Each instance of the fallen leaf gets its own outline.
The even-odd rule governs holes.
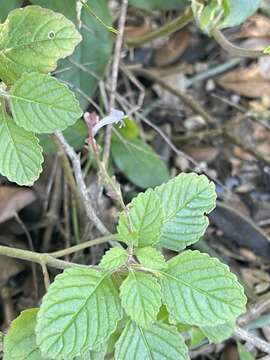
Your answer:
[[[23,263],[16,259],[3,256],[0,256],[0,285],[4,285],[12,276],[14,276],[20,272],[26,267]]]
[[[245,69],[237,69],[220,76],[217,80],[218,85],[227,90],[232,91],[240,95],[245,96],[249,98],[261,98],[262,96],[266,96],[270,98],[270,81],[264,79],[261,74],[259,65],[255,64]]]
[[[165,44],[156,49],[154,56],[154,63],[158,66],[164,66],[169,65],[176,61],[184,52],[187,48],[189,43],[190,35],[191,35],[189,31],[190,30],[184,29],[174,33],[168,40]]]
[[[6,186],[1,186],[0,189],[0,224],[12,218],[17,213],[25,207],[30,204],[36,200],[36,195],[33,190],[25,188],[14,187]]]
[[[270,33],[270,19],[267,17],[262,15],[256,14],[248,19],[244,24],[242,27],[241,32],[237,35],[240,37],[244,37],[248,38],[255,37],[268,37]]]

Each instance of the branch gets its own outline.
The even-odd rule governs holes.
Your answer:
[[[123,43],[124,31],[126,19],[128,3],[128,0],[122,0],[121,12],[120,15],[118,28],[118,32],[116,41],[113,61],[111,79],[110,98],[110,102],[109,108],[110,112],[115,105],[115,102],[117,86],[120,62],[122,45]],[[111,140],[112,134],[112,125],[109,125],[106,130],[104,149],[103,157],[103,161],[106,167],[106,165],[110,155]]]
[[[126,44],[130,47],[138,47],[164,36],[167,36],[181,29],[187,25],[193,18],[193,13],[190,7],[185,11],[186,12],[175,19],[161,27],[141,37],[129,39],[127,39]]]
[[[242,340],[243,340],[254,346],[264,352],[270,354],[270,343],[265,341],[262,339],[258,337],[239,327],[236,327],[235,331],[235,335]]]
[[[105,235],[109,235],[110,233],[101,220],[100,220],[92,206],[90,197],[88,193],[87,188],[83,176],[81,166],[80,159],[74,150],[68,143],[61,132],[56,132],[55,135],[65,152],[68,156],[72,164],[76,181],[78,188],[87,216],[91,222],[93,222],[96,227],[100,232],[101,234]]]

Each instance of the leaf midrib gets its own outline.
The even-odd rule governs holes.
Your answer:
[[[180,284],[185,286],[200,293],[209,298],[209,297],[217,301],[228,305],[234,307],[238,309],[242,309],[242,307],[238,306],[233,303],[228,302],[221,299],[211,294],[206,291],[195,286],[192,286],[188,283],[168,273],[161,271],[159,272],[166,277],[166,276],[171,279],[175,281],[180,283]]]

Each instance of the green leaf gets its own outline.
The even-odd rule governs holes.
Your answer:
[[[118,134],[113,133],[112,135],[113,141],[120,142],[120,139],[118,135],[119,135],[125,139],[130,140],[132,140],[138,138],[139,134],[139,127],[137,123],[131,118],[129,117],[125,117],[124,121],[125,125],[126,126],[120,127],[122,125],[115,125],[115,129],[117,130]]]
[[[37,342],[43,354],[58,360],[82,355],[89,349],[98,349],[109,337],[115,330],[122,313],[118,292],[108,274],[91,269],[74,267],[66,270],[60,275],[56,277],[54,282],[50,287],[43,299],[39,313],[36,331],[37,335]]]
[[[234,331],[235,325],[235,321],[231,321],[214,327],[205,326],[207,327],[202,327],[201,329],[210,342],[215,343],[220,343],[229,338],[230,338]]]
[[[29,131],[40,133],[51,133],[58,130],[63,130],[77,121],[82,114],[79,104],[73,93],[67,87],[56,79],[48,75],[36,73],[25,73],[14,85],[10,92],[10,102],[12,114],[17,125]]]
[[[240,360],[255,360],[255,357],[250,353],[248,351],[241,343],[237,342],[237,346]]]
[[[116,345],[115,358],[117,360],[162,360],[189,360],[188,350],[183,339],[177,331],[177,329],[173,326],[166,325],[160,322],[155,324],[149,329],[144,329],[138,326],[134,322],[130,322],[126,326]]]
[[[63,134],[68,143],[77,151],[81,150],[87,138],[88,133],[88,129],[86,124],[85,123],[82,119],[79,119],[75,124],[69,127],[65,130],[64,130]],[[56,145],[50,136],[46,134],[40,134],[39,137],[40,141],[40,145],[41,145],[45,153],[49,155],[53,155],[57,153],[58,149]]]
[[[189,4],[187,0],[166,0],[168,1],[160,0],[129,0],[129,4],[138,7],[149,10],[165,10],[180,9]]]
[[[7,335],[4,339],[4,360],[46,360],[42,356],[38,347],[36,343],[36,337],[35,333],[36,319],[38,309],[27,309],[20,314],[12,323],[8,331]]]
[[[0,117],[0,147],[1,151],[0,158],[0,173],[5,176],[11,181],[15,182],[20,185],[24,185],[31,186],[38,178],[42,170],[42,161],[43,163],[42,149],[39,144],[38,140],[33,133],[28,132],[21,128],[19,128],[11,118],[1,112]]]
[[[21,6],[22,2],[22,0],[0,0],[0,10],[1,8],[0,15],[0,22],[3,22],[6,18],[8,16],[9,12],[16,8]]]
[[[205,336],[201,330],[202,329],[200,329],[196,327],[191,327],[188,332],[190,337],[189,346],[189,348],[195,348],[200,346],[205,338]]]
[[[214,182],[210,182],[206,176],[193,173],[188,174],[183,173],[168,182],[155,189],[160,197],[164,215],[164,224],[162,230],[162,235],[160,241],[161,245],[172,250],[178,251],[193,243],[197,242],[204,233],[209,223],[208,219],[205,215],[212,211],[215,207],[216,195]]]
[[[57,77],[68,83],[75,92],[76,96],[79,100],[81,105],[84,110],[88,107],[89,101],[94,94],[97,88],[99,79],[103,77],[109,60],[112,53],[113,43],[113,34],[107,29],[92,15],[91,15],[84,6],[81,12],[81,21],[83,25],[80,30],[83,39],[80,45],[76,49],[73,55],[69,58],[59,62]],[[107,25],[112,25],[112,18],[106,0],[89,0],[87,3],[96,15],[100,17]]]
[[[244,22],[247,18],[254,14],[260,6],[261,4],[261,0],[226,0],[229,2],[230,6],[230,10],[229,14],[219,26],[219,28],[232,27],[239,25]]]
[[[56,67],[58,60],[67,56],[73,52],[76,45],[81,41],[81,37],[73,23],[61,14],[52,12],[51,10],[45,9],[38,6],[29,6],[22,9],[16,9],[9,13],[8,17],[4,24],[0,26],[0,78],[7,84],[13,84],[25,72],[31,72],[35,71],[45,73],[53,71]]]
[[[117,230],[122,240],[127,243],[132,243],[138,247],[145,247],[157,243],[160,237],[163,220],[163,215],[160,200],[157,194],[152,189],[148,189],[145,193],[141,193],[133,199],[130,205],[129,204],[130,209],[128,213],[122,212],[119,219],[119,223]]]
[[[121,304],[127,314],[134,321],[140,326],[145,327],[149,327],[157,319],[157,315],[159,311],[161,304],[161,289],[159,284],[156,279],[152,275],[141,272],[136,272],[132,271],[124,281],[121,286],[120,289]]]
[[[113,270],[119,268],[124,265],[126,264],[128,257],[127,251],[124,249],[120,248],[116,247],[118,248],[112,248],[106,252],[102,259],[100,263],[100,267],[106,270]]]
[[[169,176],[167,168],[165,164],[149,145],[139,139],[135,139],[122,143],[113,141],[112,146],[112,153],[113,159],[117,167],[127,178],[130,181],[139,187],[143,189],[156,186],[168,180]]]
[[[62,14],[74,22],[76,22],[77,18],[76,7],[76,1],[74,0],[64,0],[66,1],[60,0],[31,0],[32,4],[41,6]]]
[[[225,323],[233,320],[245,311],[246,299],[243,288],[238,282],[236,276],[230,272],[228,266],[222,263],[218,260],[210,257],[197,251],[187,251],[169,260],[166,272],[163,272],[162,289],[162,294],[163,300],[171,316],[177,320],[177,321],[201,327],[206,326],[213,326]]]
[[[152,247],[146,247],[142,248],[139,248],[135,249],[135,254],[141,264],[149,268],[156,270],[165,269],[167,266],[167,264],[164,257],[161,252],[156,249]]]
[[[74,360],[104,360],[106,355],[106,345],[102,345],[100,348],[100,350],[92,350],[88,351],[84,354],[80,356],[75,358]]]

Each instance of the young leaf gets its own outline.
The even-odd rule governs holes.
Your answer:
[[[73,52],[76,45],[81,41],[81,37],[73,23],[61,14],[36,6],[29,6],[22,9],[17,9],[10,12],[6,21],[0,28],[0,78],[7,84],[11,84],[21,77],[24,72],[31,72],[35,71],[45,73],[53,71],[56,67],[58,60],[67,56]]]
[[[106,252],[102,259],[100,263],[100,267],[106,270],[113,270],[119,268],[124,265],[127,261],[128,257],[127,251],[121,248],[112,248]]]
[[[42,161],[43,163],[42,149],[39,145],[39,142],[33,133],[28,132],[23,129],[18,127],[13,120],[1,111],[0,118],[0,147],[1,151],[0,160],[0,173],[5,176],[11,181],[15,182],[20,185],[25,185],[29,186],[33,185],[34,181],[37,180],[42,170]]]
[[[133,199],[130,205],[130,209],[127,215],[125,211],[121,213],[117,230],[122,240],[127,243],[134,243],[135,246],[140,247],[148,246],[157,243],[160,237],[163,220],[163,215],[160,200],[158,196],[152,189],[148,189],[145,193],[141,193]]]
[[[120,291],[121,302],[122,306],[127,314],[134,321],[140,326],[144,327],[148,327],[156,320],[159,309],[161,305],[161,291],[160,286],[156,279],[152,275],[141,272],[136,272],[132,271],[124,281],[121,286]]]
[[[80,102],[81,106],[84,110],[88,107],[90,98],[94,95],[98,85],[99,78],[103,77],[105,71],[112,52],[113,44],[113,36],[111,32],[83,7],[81,11],[81,19],[82,27],[79,29],[82,36],[82,41],[70,58],[60,61],[58,65],[58,71],[56,76],[60,79],[68,83],[76,95]],[[112,26],[112,17],[109,10],[107,0],[88,0],[86,2],[97,16],[101,18],[108,26]],[[66,6],[66,0],[57,0],[64,9]],[[49,0],[55,4],[55,0]]]
[[[187,348],[184,341],[174,326],[170,326],[159,322],[155,324],[149,329],[144,329],[138,326],[133,322],[129,322],[126,326],[116,345],[115,356],[116,360],[161,360],[188,360],[189,358]]]
[[[163,300],[172,317],[181,322],[201,327],[206,326],[215,326],[233,320],[238,316],[245,311],[246,299],[243,288],[238,282],[236,276],[230,272],[228,266],[222,263],[218,260],[210,257],[197,251],[187,251],[169,260],[166,272],[163,272],[162,289],[162,294]]]
[[[130,181],[139,187],[145,189],[156,186],[161,184],[169,179],[169,174],[166,165],[148,144],[139,139],[135,139],[124,142],[113,141],[112,146],[112,157],[117,167],[127,178]]]
[[[4,0],[0,1],[1,10],[0,15],[0,22],[3,22],[6,18],[8,16],[9,12],[16,8],[21,6],[22,2],[22,0],[11,0],[5,1],[7,0]]]
[[[45,360],[45,357],[42,356],[38,347],[36,343],[36,337],[35,333],[36,319],[38,309],[29,309],[22,312],[12,323],[10,327],[7,335],[4,339],[4,360]]]
[[[209,182],[206,176],[193,173],[188,174],[183,173],[168,182],[155,189],[160,198],[163,209],[164,219],[160,244],[165,247],[172,250],[178,251],[193,243],[197,242],[204,233],[209,223],[208,219],[205,215],[212,211],[215,206],[216,195],[214,183]]]
[[[209,340],[210,342],[215,343],[220,343],[229,338],[230,338],[234,331],[235,325],[235,321],[231,321],[214,327],[205,326],[207,327],[202,327],[201,329],[204,334]]]
[[[15,83],[10,92],[10,99],[11,109],[14,119],[18,126],[23,127],[24,129],[38,133],[51,133],[57,130],[63,130],[75,123],[82,114],[79,104],[73,93],[67,87],[56,79],[48,75],[36,73],[24,73],[20,79]]]
[[[74,360],[104,360],[106,355],[106,344],[103,344],[100,348],[100,350],[90,350],[85,353],[82,355],[78,357],[74,358]]]
[[[38,319],[36,331],[37,335],[37,342],[43,354],[53,358],[61,359],[70,358],[84,354],[89,349],[95,349],[105,342],[114,331],[122,314],[119,296],[117,290],[108,274],[91,269],[73,267],[64,271],[62,274],[57,276],[44,297],[38,315]]]
[[[141,264],[155,270],[165,269],[167,266],[167,264],[164,257],[161,252],[152,247],[146,247],[142,248],[138,248],[135,250],[135,254]]]

